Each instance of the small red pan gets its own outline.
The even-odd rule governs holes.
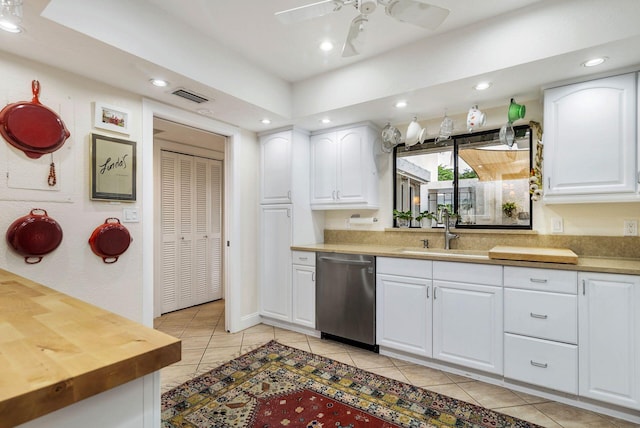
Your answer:
[[[61,243],[63,234],[60,226],[54,219],[48,216],[46,211],[42,209],[36,208],[31,210],[29,214],[19,218],[12,223],[7,230],[6,237],[8,243],[16,252],[24,257],[26,263],[31,264],[39,263],[45,255],[56,249]]]
[[[32,86],[33,98],[31,102],[23,101],[9,104],[0,111],[0,133],[9,144],[22,151],[30,158],[38,158],[47,153],[51,153],[59,149],[63,145],[70,134],[64,123],[54,111],[41,104],[38,98],[41,86],[37,80],[32,80]]]
[[[108,264],[115,263],[120,255],[126,251],[132,241],[132,239],[126,227],[121,224],[119,218],[107,218],[104,223],[96,228],[89,239],[89,243],[93,252],[104,260],[102,261]]]

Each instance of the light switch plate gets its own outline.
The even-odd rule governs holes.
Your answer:
[[[563,219],[560,217],[555,217],[553,218],[552,219],[552,232],[555,233],[563,233]]]
[[[123,215],[122,222],[139,222],[138,212],[138,208],[123,208]]]

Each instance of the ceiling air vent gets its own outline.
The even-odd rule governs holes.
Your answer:
[[[182,88],[179,88],[172,92],[172,94],[176,95],[181,97],[199,104],[202,103],[207,102],[210,100],[194,93]]]

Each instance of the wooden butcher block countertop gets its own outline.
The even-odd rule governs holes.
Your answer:
[[[578,264],[578,257],[574,252],[569,249],[559,248],[529,247],[501,246],[497,246],[488,251],[489,258],[496,259],[529,261],[542,262],[561,263]]]
[[[181,356],[181,343],[178,339],[41,285],[22,277],[0,269],[0,428],[18,425],[153,372],[180,360]]]

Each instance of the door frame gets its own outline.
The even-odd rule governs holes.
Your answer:
[[[153,326],[155,303],[154,285],[155,219],[155,201],[158,190],[154,178],[154,146],[153,123],[154,117],[160,118],[226,136],[223,169],[224,173],[223,224],[224,241],[228,242],[239,241],[241,233],[239,222],[234,219],[234,213],[240,212],[240,200],[239,193],[232,190],[239,184],[239,159],[235,155],[241,142],[241,132],[239,128],[193,113],[147,99],[143,99],[142,118],[142,194],[143,272],[142,276],[143,288],[143,324]],[[241,247],[225,245],[223,253],[224,260],[223,275],[225,303],[225,328],[230,331],[236,331],[240,323],[240,305],[236,293],[241,264],[230,264],[230,260],[242,258]]]
[[[240,184],[240,160],[237,155],[241,142],[241,132],[239,128],[193,113],[143,98],[142,103],[142,142],[139,154],[141,160],[142,200],[142,324],[153,328],[154,310],[154,293],[155,225],[155,205],[156,194],[159,190],[154,181],[154,141],[153,122],[155,117],[216,133],[227,137],[223,165],[224,173],[223,225],[224,240],[228,242],[240,242],[241,233],[240,222],[235,219],[241,208],[240,192],[234,192],[233,188],[238,188]],[[239,330],[241,324],[239,287],[241,275],[241,263],[230,264],[230,260],[242,260],[242,247],[238,245],[231,246],[225,245],[223,254],[224,260],[223,273],[225,304],[225,328],[232,332]],[[148,428],[160,426],[161,401],[160,396],[160,375],[158,371],[144,377],[144,408],[152,411],[145,413],[144,427]]]

